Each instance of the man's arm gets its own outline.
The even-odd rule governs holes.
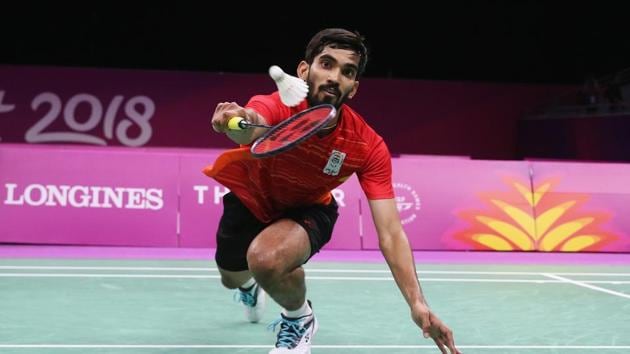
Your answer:
[[[413,256],[409,242],[401,223],[395,200],[391,199],[369,200],[369,204],[376,229],[378,234],[379,246],[386,260],[396,282],[405,299],[410,307],[412,319],[422,330],[425,337],[431,337],[442,353],[447,354],[446,348],[453,354],[462,354],[455,348],[452,332],[429,308],[422,292],[416,271]]]
[[[266,128],[251,128],[240,130],[230,130],[227,126],[229,120],[233,117],[241,117],[252,123],[259,124],[267,124],[266,119],[252,109],[244,108],[233,102],[228,103],[220,103],[218,104],[212,117],[211,123],[214,130],[218,132],[224,132],[232,140],[238,144],[247,145],[259,137],[265,132]]]
[[[379,246],[391,270],[397,284],[409,306],[412,308],[419,305],[424,305],[428,307],[420,286],[418,280],[412,253],[408,240],[401,223],[394,199],[381,199],[377,200],[369,200],[369,204],[379,240]]]

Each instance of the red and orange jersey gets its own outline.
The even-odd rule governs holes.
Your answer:
[[[322,137],[315,135],[290,150],[271,157],[259,159],[253,158],[249,152],[249,147],[243,147],[227,151],[216,160],[215,164],[204,169],[204,173],[230,189],[252,212],[257,218],[264,222],[269,222],[275,219],[288,209],[317,203],[328,204],[332,198],[330,191],[346,181],[355,172],[368,199],[386,199],[394,197],[392,181],[391,156],[384,141],[364,120],[361,116],[346,105],[343,105],[337,127],[329,134]],[[283,106],[276,91],[270,95],[253,96],[246,107],[254,110],[264,117],[270,125],[274,125],[307,108],[306,100],[296,107]]]

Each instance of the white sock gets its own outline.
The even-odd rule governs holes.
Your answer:
[[[299,308],[295,310],[291,311],[285,309],[284,308],[283,313],[286,317],[293,318],[297,318],[305,316],[312,314],[312,309],[308,305],[306,301],[305,301],[303,305]]]
[[[242,285],[239,287],[242,289],[248,289],[255,285],[256,283],[255,279],[252,277]]]

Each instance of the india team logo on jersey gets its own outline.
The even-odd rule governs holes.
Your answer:
[[[323,170],[324,173],[328,175],[335,176],[339,174],[341,167],[346,156],[346,153],[335,150],[333,150],[326,165]]]

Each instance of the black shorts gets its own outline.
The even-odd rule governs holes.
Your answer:
[[[215,258],[218,266],[222,269],[230,271],[242,271],[248,269],[247,258],[247,251],[251,243],[257,235],[272,223],[264,223],[258,220],[251,212],[233,193],[229,192],[223,198],[224,211],[219,223],[217,234],[217,247]],[[330,240],[333,228],[338,216],[338,206],[334,199],[327,205],[315,205],[291,209],[279,218],[287,218],[293,220],[302,226],[306,231],[310,240],[311,252],[309,259],[315,254]]]

